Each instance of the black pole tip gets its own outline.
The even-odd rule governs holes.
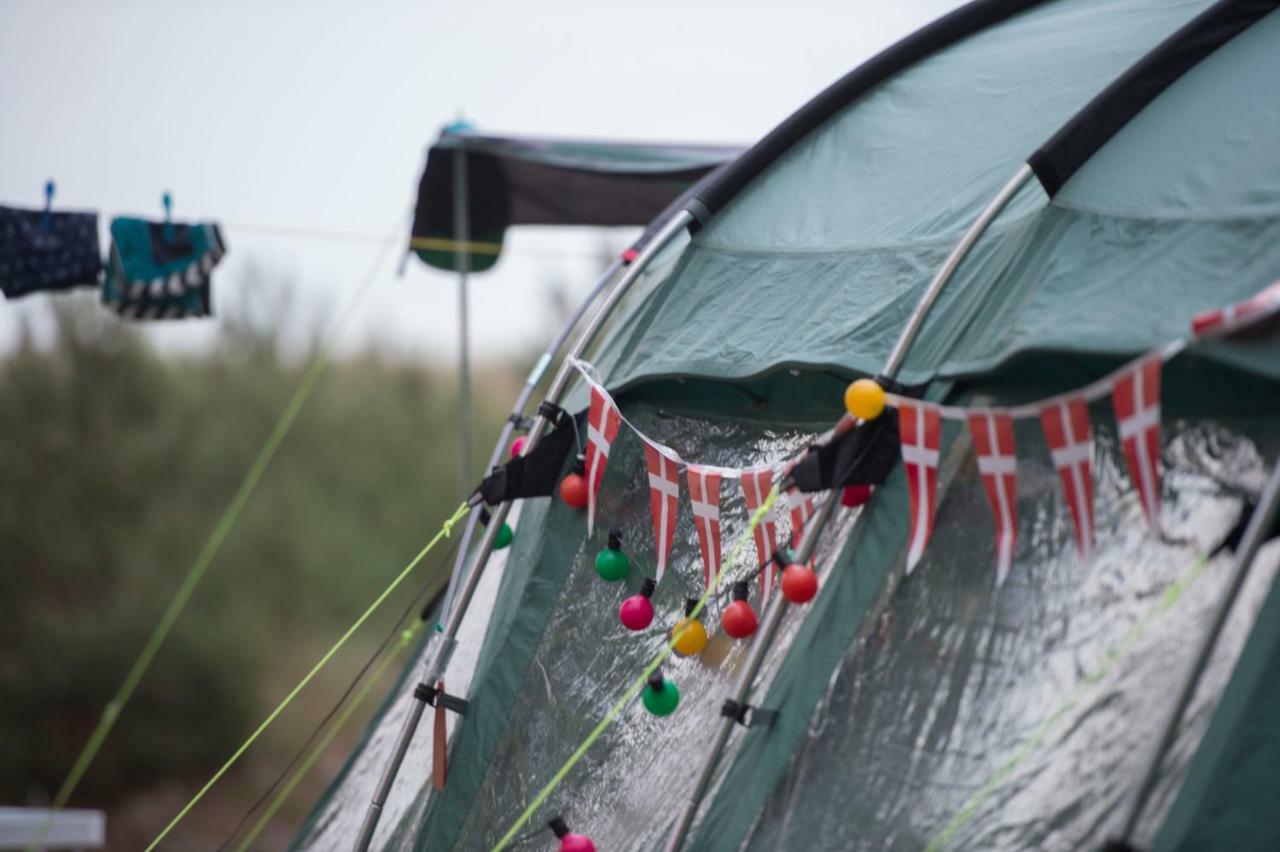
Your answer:
[[[656,581],[652,578],[645,577],[639,589],[639,594],[647,598],[652,596],[652,595],[656,589]]]
[[[614,550],[621,550],[621,531],[617,529],[610,529],[608,536],[608,548]]]
[[[699,602],[699,599],[695,598],[687,598],[684,611],[686,617],[691,617]]]
[[[557,815],[548,822],[548,826],[558,838],[563,838],[571,832],[561,816]]]
[[[745,580],[741,580],[734,583],[732,589],[732,596],[734,600],[747,600],[749,596],[749,583]]]

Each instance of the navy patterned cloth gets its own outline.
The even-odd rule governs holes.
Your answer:
[[[78,286],[96,286],[102,265],[98,235],[98,216],[92,212],[46,212],[40,209],[20,209],[0,206],[0,290],[10,299],[39,291],[60,290]]]

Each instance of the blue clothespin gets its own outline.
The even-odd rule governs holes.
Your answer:
[[[164,219],[163,236],[166,241],[171,240],[173,235],[173,228],[171,220],[172,200],[171,192],[166,191],[162,197],[162,202],[164,209]]]
[[[42,220],[42,229],[47,232],[51,229],[51,207],[56,188],[55,182],[51,179],[45,183],[45,205]]]

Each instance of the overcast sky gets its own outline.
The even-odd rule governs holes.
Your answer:
[[[234,312],[252,282],[288,283],[303,315],[331,314],[371,266],[381,236],[404,231],[427,147],[442,125],[462,114],[482,132],[750,144],[835,79],[882,48],[958,4],[957,0],[773,0],[647,0],[623,4],[604,0],[337,2],[329,0],[222,0],[202,3],[153,0],[0,0],[0,204],[39,207],[46,178],[58,181],[57,205],[99,210],[107,223],[114,214],[161,216],[160,195],[173,192],[175,217],[222,221],[232,251],[214,276],[215,311]],[[602,241],[621,247],[632,232],[515,228],[499,266],[472,279],[473,349],[478,357],[542,345],[552,330],[549,291],[560,285],[575,299],[591,284]],[[450,359],[456,349],[456,278],[412,261],[404,278],[394,276],[402,249],[398,244],[342,339],[347,351],[373,344],[405,357]],[[148,324],[146,333],[162,347],[201,347],[216,333],[216,319]],[[37,295],[0,305],[0,349],[12,343],[18,315],[41,316],[53,296]],[[270,235],[256,225],[345,232],[350,242]]]

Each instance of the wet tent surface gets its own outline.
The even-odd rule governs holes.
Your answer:
[[[684,599],[701,593],[703,568],[684,484],[671,566],[653,598],[657,615],[650,631],[631,634],[617,622],[617,607],[653,570],[654,544],[643,450],[639,439],[624,431],[615,443],[603,486],[595,536],[586,542],[584,518],[556,503],[548,517],[552,533],[580,545],[528,670],[522,675],[518,700],[452,849],[489,849],[667,640],[667,631],[683,612]],[[650,716],[637,701],[592,748],[536,816],[527,839],[513,848],[544,849],[555,841],[543,826],[549,817],[561,812],[572,826],[590,834],[601,849],[655,849],[662,841],[675,804],[686,795],[694,780],[697,756],[705,752],[747,645],[718,636],[698,658],[671,658],[663,670],[681,688],[681,705],[674,715],[662,719]],[[750,422],[672,415],[646,405],[624,405],[624,414],[646,433],[697,462],[738,467],[776,460],[804,446],[820,427],[772,427]],[[619,529],[634,566],[627,581],[610,585],[597,577],[592,566],[611,526]],[[725,556],[748,524],[739,482],[727,479],[721,485],[722,530]],[[435,824],[422,834],[406,831],[399,849],[445,848]],[[750,543],[734,567],[732,577],[751,572],[756,560]],[[728,595],[711,603],[704,621],[712,631]],[[790,530],[785,510],[778,529],[781,542]],[[846,510],[837,527],[845,531],[855,513]],[[752,604],[759,608],[759,584],[753,582]]]
[[[1014,569],[1004,588],[995,590],[990,510],[970,460],[941,500],[934,537],[924,560],[866,620],[859,640],[847,651],[786,771],[757,817],[747,849],[917,850],[936,842],[941,848],[997,850],[1098,848],[1121,819],[1124,797],[1131,792],[1228,574],[1229,558],[1219,556],[1196,575],[1197,556],[1220,542],[1239,517],[1241,491],[1256,493],[1280,439],[1264,422],[1165,422],[1163,543],[1148,535],[1110,425],[1095,410],[1098,555],[1086,566],[1076,555],[1067,509],[1036,422],[1019,425],[1019,547]],[[1199,737],[1274,574],[1277,551],[1273,545],[1248,584],[1193,707],[1139,842],[1147,842]],[[704,835],[696,848],[739,848],[737,844]],[[1194,577],[1174,603],[1170,587]]]

